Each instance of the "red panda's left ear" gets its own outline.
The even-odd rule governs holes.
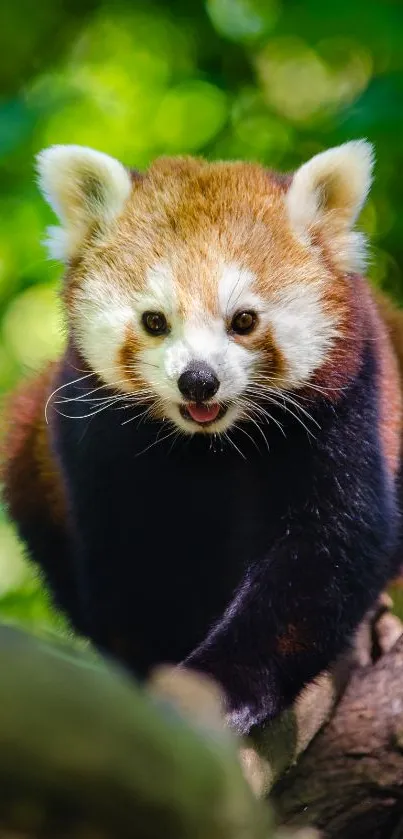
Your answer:
[[[374,157],[372,145],[362,140],[347,143],[319,154],[303,165],[296,171],[286,196],[288,214],[292,229],[299,239],[308,245],[316,233],[320,233],[331,253],[336,266],[341,270],[348,272],[361,270],[365,263],[366,249],[365,236],[353,229],[356,220],[363,206],[371,185]]]

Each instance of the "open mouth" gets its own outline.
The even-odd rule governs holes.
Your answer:
[[[227,406],[221,406],[216,403],[213,403],[208,405],[201,403],[187,403],[179,406],[182,417],[199,425],[206,426],[221,419],[227,411]]]

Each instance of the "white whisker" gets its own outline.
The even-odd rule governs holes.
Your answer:
[[[104,405],[92,411],[85,414],[77,415],[71,415],[63,412],[56,408],[54,409],[59,415],[70,419],[77,420],[81,420],[93,417],[99,414],[107,409],[110,405]]]
[[[241,426],[237,424],[234,424],[233,427],[234,428],[243,433],[249,438],[257,450],[259,453],[260,451],[259,447],[256,442],[250,434]]]
[[[249,411],[260,419],[262,418],[269,421],[274,423],[279,429],[285,438],[286,435],[283,427],[279,420],[274,417],[261,405],[257,404],[249,399],[240,399],[240,405],[246,405],[247,410]],[[264,438],[267,448],[268,444],[266,438],[258,422],[254,420],[249,416],[250,421],[254,422],[254,423]]]
[[[246,458],[247,459],[242,452],[230,437],[228,433],[224,431],[222,436],[233,446],[233,447],[246,462]]]
[[[68,386],[79,382],[87,378],[92,375],[92,372],[87,374],[79,377],[72,382],[68,382],[61,385],[52,392],[48,398],[45,405],[44,411],[46,424],[48,424],[48,419],[47,412],[49,404],[54,396],[59,392]]]
[[[159,438],[159,435],[161,431],[161,428],[159,432],[158,432],[156,440],[152,443],[150,444],[140,452],[137,453],[136,456],[137,457],[143,454],[148,451],[159,443],[161,443],[173,436],[177,434],[177,429],[175,429],[168,434],[161,438]]]

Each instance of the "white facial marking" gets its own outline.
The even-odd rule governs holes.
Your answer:
[[[113,282],[107,283],[105,275],[101,277],[88,275],[80,289],[76,293],[74,301],[75,327],[75,332],[80,350],[90,366],[94,371],[99,373],[104,381],[111,386],[118,384],[120,390],[124,388],[121,370],[118,363],[118,355],[123,343],[127,327],[133,322],[133,309],[131,302]]]
[[[278,293],[277,300],[271,300],[267,308],[267,320],[271,327],[276,344],[282,352],[286,362],[285,380],[283,386],[295,388],[306,383],[324,361],[338,333],[338,325],[335,318],[325,310],[321,296],[320,283],[312,284],[292,284]]]
[[[146,282],[144,291],[136,297],[136,308],[141,314],[145,311],[149,310],[160,311],[169,316],[175,314],[177,303],[173,273],[169,264],[165,262],[159,262],[149,268],[146,274]]]
[[[165,339],[151,339],[151,344],[143,350],[137,360],[144,379],[150,383],[157,393],[163,400],[178,399],[178,392],[174,375],[170,375],[167,368],[166,360],[173,337],[177,332],[180,325],[177,315],[177,296],[172,268],[167,262],[161,261],[150,267],[147,271],[144,291],[136,296],[135,305],[137,329],[142,329],[141,320],[142,314],[146,311],[154,311],[163,313],[169,322],[171,331]]]
[[[148,269],[144,290],[139,292],[119,289],[112,275],[88,276],[75,298],[76,332],[80,348],[91,367],[100,373],[107,384],[119,386],[123,390],[130,390],[130,378],[123,380],[124,373],[117,362],[129,325],[138,331],[143,329],[141,318],[146,310],[162,312],[167,318],[170,330],[166,336],[159,338],[145,337],[145,347],[133,360],[143,379],[159,398],[162,412],[184,431],[191,433],[195,431],[223,432],[242,415],[241,398],[250,382],[259,359],[259,352],[241,345],[228,333],[228,326],[235,312],[252,309],[258,316],[258,329],[271,333],[285,360],[285,369],[278,383],[278,387],[295,389],[307,383],[316,369],[321,366],[338,333],[337,320],[323,305],[323,281],[310,282],[297,279],[278,290],[269,290],[265,299],[255,291],[256,280],[252,272],[234,263],[225,264],[221,267],[217,287],[217,302],[220,314],[214,316],[211,312],[203,309],[201,301],[195,296],[185,319],[179,315],[174,273],[168,263],[160,262]],[[184,419],[178,408],[184,401],[178,387],[178,379],[190,364],[199,360],[212,368],[220,383],[215,400],[230,407],[220,420],[204,428]]]
[[[253,310],[258,314],[263,327],[271,332],[286,361],[286,375],[282,386],[297,387],[303,385],[323,362],[338,333],[337,324],[332,316],[324,310],[321,283],[295,282],[283,287],[276,295],[268,293],[266,300],[255,292],[256,280],[252,272],[234,263],[229,263],[224,266],[219,286],[219,299],[222,312],[228,316],[236,311]],[[248,361],[253,360],[248,352]]]
[[[209,312],[204,310],[196,298],[186,321],[179,324],[176,333],[167,344],[164,362],[167,375],[172,382],[176,381],[189,364],[195,361],[203,361],[213,369],[220,382],[220,388],[217,394],[217,400],[228,401],[237,398],[247,385],[249,368],[253,363],[256,356],[253,352],[234,342],[227,330],[227,321],[239,309],[254,309],[261,306],[260,298],[250,290],[255,276],[247,269],[234,263],[225,263],[220,271],[217,293],[221,316],[215,317]]]
[[[256,306],[261,307],[262,303],[261,299],[253,292],[253,286],[256,281],[254,274],[249,270],[235,263],[224,263],[222,270],[218,288],[218,296],[220,308],[223,317],[228,317],[232,314],[243,309],[255,309]]]

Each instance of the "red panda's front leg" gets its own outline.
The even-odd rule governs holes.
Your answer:
[[[286,524],[284,537],[279,539],[264,559],[251,567],[224,615],[202,643],[182,664],[209,673],[223,686],[226,695],[229,724],[240,734],[246,734],[252,727],[274,717],[292,702],[304,686],[331,665],[352,639],[354,631],[390,577],[390,557],[396,534],[396,512],[392,493],[387,490],[381,467],[372,473],[372,482],[363,493],[354,478],[343,494],[331,493],[306,503],[302,509],[291,514]]]
[[[363,581],[352,582],[354,562],[345,557],[341,564],[339,552],[334,551],[334,558],[325,569],[319,567],[324,558],[324,548],[319,546],[316,554],[291,544],[279,552],[273,561],[279,566],[273,574],[267,568],[251,573],[223,619],[200,647],[183,663],[187,666],[208,673],[222,685],[226,696],[229,724],[240,734],[247,734],[252,727],[275,717],[291,703],[306,684],[334,662],[338,655],[347,647],[355,629],[387,580],[388,561],[372,552],[373,573],[366,575]],[[358,575],[364,570],[360,559],[355,565]],[[298,564],[304,569],[301,574],[295,571]]]

